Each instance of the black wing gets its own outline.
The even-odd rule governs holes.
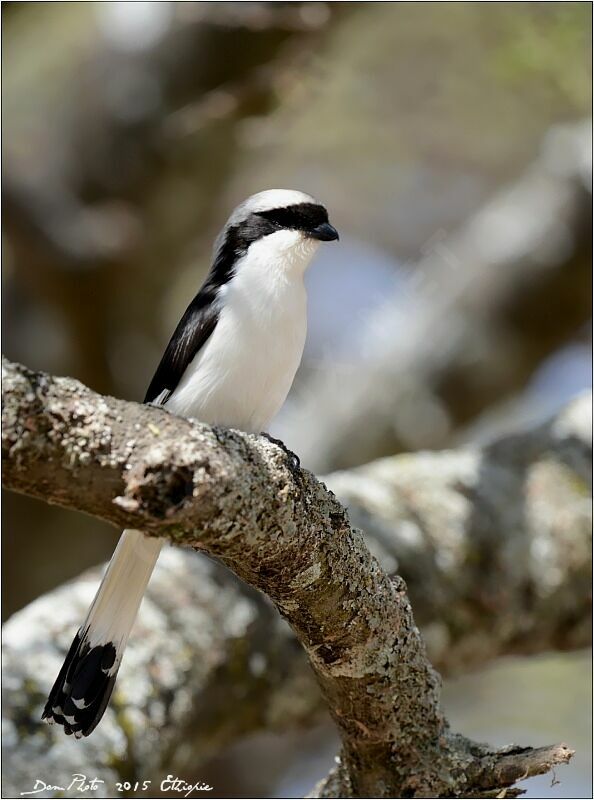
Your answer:
[[[220,312],[220,308],[214,289],[205,286],[192,301],[183,315],[172,336],[154,375],[145,396],[144,403],[157,402],[163,405],[177,386],[189,364],[208,339],[215,329]]]
[[[185,312],[168,345],[145,396],[145,403],[156,402],[163,404],[175,389],[189,364],[214,331],[220,312],[220,304],[217,299],[220,288],[232,279],[236,263],[247,251],[251,243],[277,229],[277,224],[258,214],[254,214],[240,224],[226,229],[224,238],[220,244],[210,271],[203,286]]]

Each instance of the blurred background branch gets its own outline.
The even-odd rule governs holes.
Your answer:
[[[368,319],[358,319],[367,359],[343,372],[320,372],[303,391],[304,402],[294,404],[285,435],[290,442],[297,428],[303,458],[317,470],[349,466],[399,451],[440,446],[493,405],[504,401],[522,388],[540,363],[570,338],[582,335],[591,313],[592,259],[591,166],[591,124],[586,122],[547,133],[540,158],[521,177],[471,217],[457,233],[438,231],[424,246],[425,255],[416,263],[409,287],[399,287]]]
[[[322,698],[304,653],[274,609],[259,593],[237,580],[223,567],[180,548],[168,548],[162,556],[146,597],[112,703],[95,735],[74,748],[70,739],[40,722],[40,709],[48,687],[39,685],[39,676],[50,676],[60,665],[63,655],[96,587],[97,569],[41,598],[12,617],[4,629],[5,726],[4,753],[9,769],[5,769],[3,791],[16,796],[39,774],[50,774],[57,785],[67,785],[71,773],[100,774],[107,784],[139,777],[160,781],[171,769],[189,777],[241,736],[259,729],[278,731],[314,723],[323,713]]]

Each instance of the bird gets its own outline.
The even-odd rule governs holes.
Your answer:
[[[338,231],[330,224],[327,209],[310,195],[295,190],[271,189],[254,194],[234,209],[215,241],[211,265],[203,284],[187,308],[172,335],[146,392],[144,402],[163,407],[173,414],[252,433],[265,432],[284,403],[301,360],[306,336],[306,294],[304,274],[321,243],[339,240]],[[65,733],[78,739],[90,735],[99,723],[109,703],[123,654],[147,585],[165,540],[124,529],[86,618],[76,634],[44,707],[42,719],[62,726]]]

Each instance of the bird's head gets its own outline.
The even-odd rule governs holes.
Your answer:
[[[249,255],[250,261],[254,259],[263,260],[284,270],[304,271],[322,241],[333,241],[339,238],[337,231],[329,222],[327,209],[312,197],[296,190],[273,189],[260,192],[250,197],[234,210],[215,242],[215,261],[233,262],[237,265],[241,258]]]

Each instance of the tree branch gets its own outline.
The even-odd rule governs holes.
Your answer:
[[[214,555],[250,584],[266,593],[289,622],[308,656],[343,741],[340,765],[320,791],[323,796],[468,796],[479,790],[493,790],[512,785],[521,775],[492,767],[488,774],[483,766],[488,758],[495,766],[510,755],[477,745],[449,732],[439,705],[439,679],[426,658],[423,644],[412,617],[402,579],[390,579],[366,548],[360,533],[351,527],[345,512],[333,495],[309,473],[299,469],[291,455],[265,439],[176,418],[163,410],[99,396],[71,379],[52,378],[6,362],[3,371],[3,474],[6,487],[99,516],[121,526],[138,528],[181,544],[190,544]],[[528,747],[524,751],[527,775],[546,770],[551,762]],[[493,775],[494,786],[485,786],[486,774]]]
[[[590,643],[591,491],[591,397],[583,396],[559,413],[550,424],[481,449],[395,457],[325,478],[348,508],[352,521],[364,528],[365,541],[386,571],[403,574],[433,663],[447,673],[469,668],[502,653],[529,653],[554,648],[584,647]],[[265,598],[213,561],[204,564],[195,553],[172,547],[161,556],[128,647],[118,682],[114,705],[93,738],[101,737],[101,748],[72,750],[59,732],[38,748],[38,737],[31,737],[24,747],[15,732],[4,752],[11,771],[4,781],[16,796],[31,776],[32,764],[37,772],[54,775],[58,763],[66,779],[74,768],[89,774],[105,773],[104,762],[97,762],[97,755],[117,765],[119,781],[135,775],[160,776],[168,766],[186,775],[244,733],[260,729],[277,730],[315,722],[324,705],[304,653]],[[15,730],[16,720],[35,731],[46,689],[38,677],[56,674],[73,633],[85,612],[99,576],[94,569],[92,585],[88,572],[15,614],[4,628],[4,676],[13,688],[4,705],[5,730]],[[138,681],[156,670],[169,676],[167,682]],[[116,756],[125,728],[127,745],[126,761]],[[159,726],[159,747],[145,732]],[[190,732],[192,748],[176,746]],[[192,625],[178,610],[192,608]],[[185,703],[173,703],[172,686]],[[239,698],[230,709],[228,697]]]

